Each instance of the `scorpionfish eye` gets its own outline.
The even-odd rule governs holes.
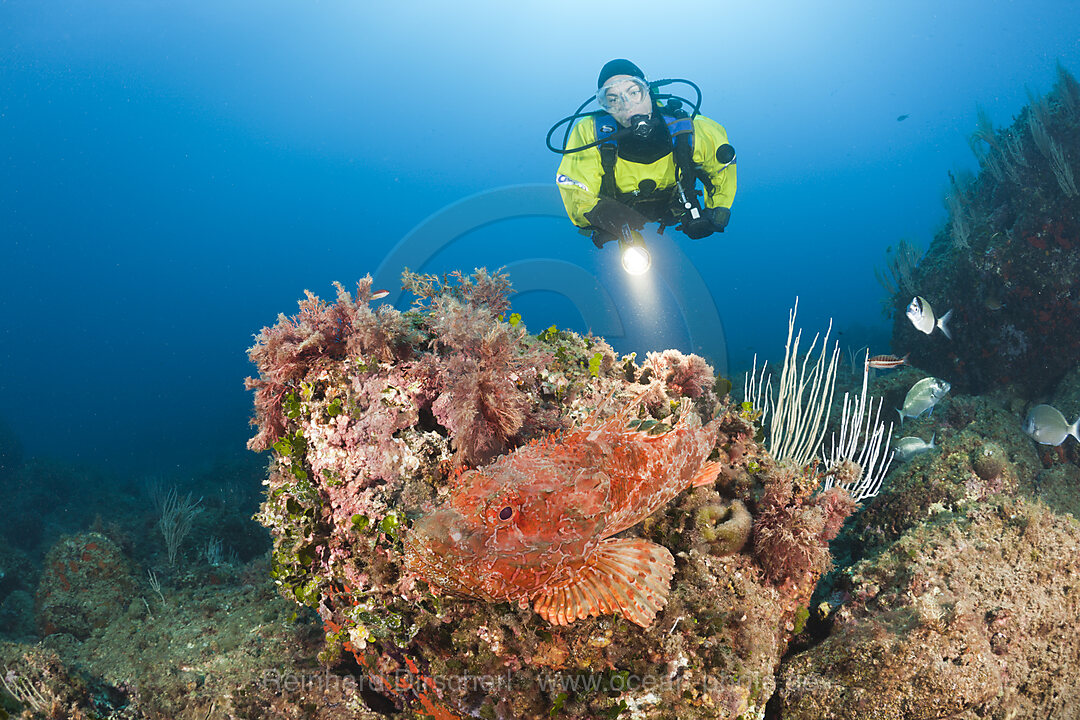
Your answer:
[[[508,506],[502,508],[498,515],[499,519],[503,521],[509,520],[513,515],[513,509]]]

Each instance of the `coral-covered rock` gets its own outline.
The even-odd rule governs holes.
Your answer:
[[[926,439],[936,436],[936,448],[903,463],[895,463],[876,500],[856,517],[853,524],[864,552],[891,542],[902,533],[924,521],[931,514],[942,512],[962,512],[993,495],[1022,492],[1035,497],[1034,479],[1042,467],[1035,444],[1020,430],[1021,418],[1008,407],[1009,403],[999,397],[956,396],[945,400],[932,416],[906,421],[901,433]]]
[[[263,332],[251,355],[261,370],[255,388],[259,430],[254,446],[273,447],[267,496],[258,517],[274,534],[273,576],[285,596],[317,610],[327,630],[323,661],[332,665],[352,654],[378,692],[395,705],[442,717],[593,718],[627,711],[641,718],[760,718],[774,687],[774,673],[791,638],[801,627],[815,582],[828,563],[828,541],[850,507],[830,496],[812,497],[814,481],[794,468],[778,469],[755,439],[754,413],[733,404],[702,359],[673,352],[654,354],[642,368],[632,355],[617,359],[605,341],[551,328],[532,336],[506,303],[506,278],[481,272],[468,279],[405,275],[405,286],[421,298],[414,309],[397,316],[392,308],[363,313],[352,305],[373,302],[366,279],[341,311],[309,295],[302,311],[324,317],[350,316],[352,324],[316,353],[327,337],[322,320],[285,318]],[[546,622],[528,603],[489,602],[450,594],[404,564],[403,541],[416,523],[455,496],[459,475],[534,442],[558,443],[583,421],[609,419],[617,414],[634,443],[646,444],[684,424],[710,428],[705,451],[719,480],[708,486],[686,490],[616,537],[647,540],[668,550],[675,562],[667,604],[643,628],[612,611],[559,626]],[[762,489],[784,479],[801,494],[774,498],[780,527],[805,529],[783,540],[790,557],[810,556],[794,573],[766,574],[767,559],[748,542],[756,514],[762,514]],[[378,335],[393,353],[371,356],[350,334],[369,336],[378,328],[404,328],[400,335]]]
[[[1080,467],[1071,463],[1057,463],[1039,473],[1035,479],[1039,499],[1060,514],[1071,514],[1075,517],[1080,517]]]
[[[68,633],[80,639],[88,637],[94,630],[105,627],[110,621],[125,611],[136,587],[129,563],[115,544],[101,533],[89,532],[60,538],[46,554],[45,565],[35,596],[36,622],[41,634]]]
[[[865,720],[879,718],[1004,717],[1030,719],[1073,717],[1080,704],[1080,636],[1074,630],[1080,607],[1080,522],[1054,513],[1040,503],[999,497],[972,510],[963,518],[946,516],[908,531],[879,556],[852,568],[852,600],[837,612],[831,634],[822,643],[792,658],[781,672],[780,695],[784,720]]]
[[[70,662],[60,657],[55,651],[39,646],[28,646],[0,641],[0,666],[3,670],[5,689],[15,695],[22,705],[27,708],[22,717],[69,718],[83,720],[92,717],[83,710],[91,704],[91,689],[77,670],[73,669]],[[0,707],[0,717],[8,717],[7,711]]]

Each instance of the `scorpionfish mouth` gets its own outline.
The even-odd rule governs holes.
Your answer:
[[[431,583],[438,585],[447,591],[476,596],[480,581],[469,574],[470,561],[475,561],[482,545],[480,534],[470,527],[463,516],[452,508],[443,508],[417,520],[404,539],[405,558],[408,569],[421,575]]]

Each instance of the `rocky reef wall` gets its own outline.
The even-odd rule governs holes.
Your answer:
[[[995,129],[983,111],[970,142],[981,166],[977,176],[953,172],[945,200],[949,213],[947,225],[939,231],[924,258],[914,267],[894,266],[890,307],[894,311],[893,350],[902,356],[910,352],[910,362],[932,374],[949,379],[960,392],[982,393],[1002,384],[1016,384],[1031,397],[1046,392],[1080,361],[1080,84],[1060,65],[1057,83],[1048,96],[1033,96],[1010,127]],[[915,294],[927,299],[939,316],[951,309],[952,341],[937,331],[927,339],[909,323],[903,312]]]

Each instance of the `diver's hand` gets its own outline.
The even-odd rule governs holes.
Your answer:
[[[633,229],[641,229],[644,225],[644,219],[641,215],[625,205],[615,200],[607,198],[600,198],[592,210],[584,213],[584,217],[592,227],[599,229],[617,237],[621,234],[621,230],[625,225]]]
[[[702,239],[712,234],[716,230],[707,214],[703,211],[701,215],[695,219],[687,219],[678,227],[687,237],[693,240]]]
[[[730,209],[721,207],[703,209],[699,218],[687,220],[678,228],[691,239],[697,240],[707,237],[715,232],[723,232],[730,218]]]
[[[716,232],[723,232],[727,225],[730,219],[730,209],[725,207],[716,207],[704,211],[710,218]]]
[[[598,249],[602,249],[606,243],[616,241],[617,237],[605,231],[598,228],[594,228],[591,235],[591,239],[593,243]]]

